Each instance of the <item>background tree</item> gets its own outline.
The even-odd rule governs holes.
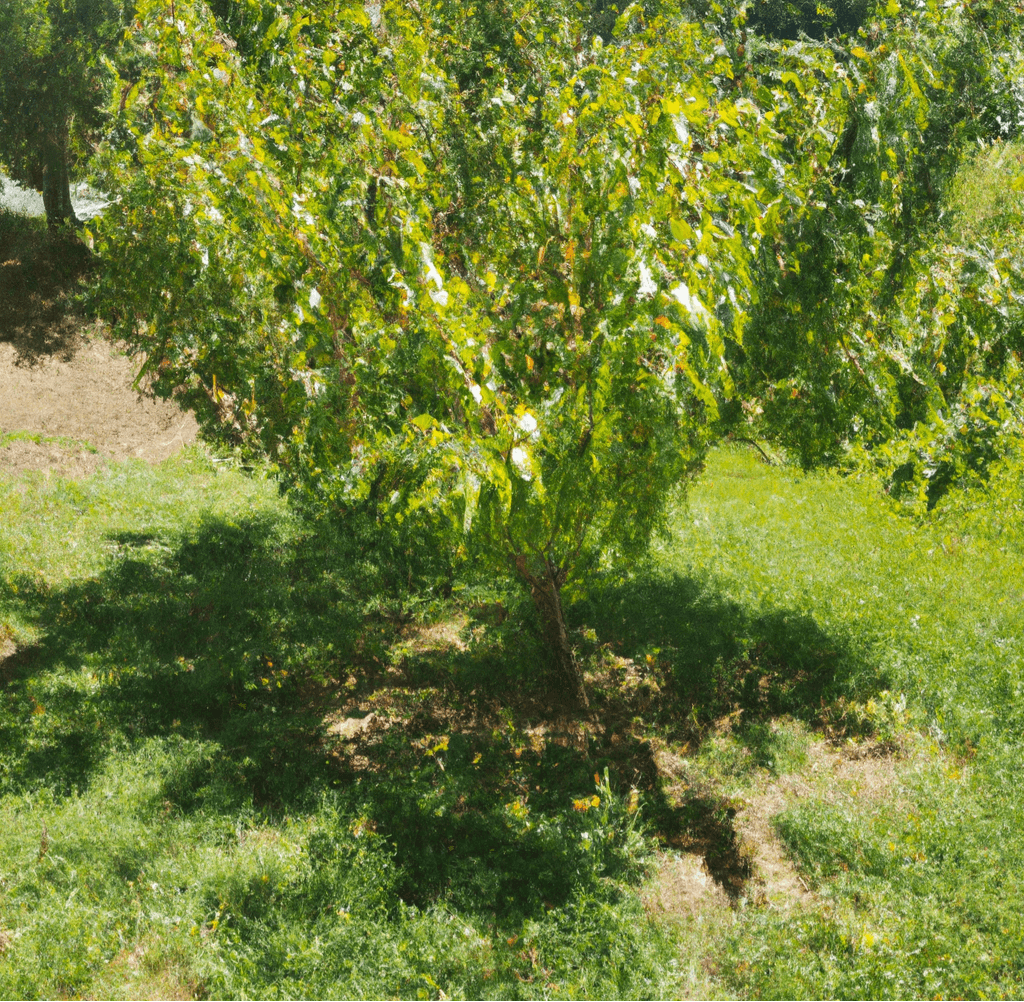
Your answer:
[[[9,0],[0,6],[0,49],[3,53],[3,68],[0,74],[0,160],[14,178],[42,189],[47,219],[51,227],[75,221],[68,182],[89,152],[103,122],[106,97],[102,57],[116,49],[126,10],[121,0]]]

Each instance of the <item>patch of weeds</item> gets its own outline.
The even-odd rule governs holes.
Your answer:
[[[11,432],[0,432],[0,447],[15,441],[27,441],[39,444],[54,444],[66,449],[78,449],[94,454],[98,452],[96,448],[87,442],[63,436],[49,436],[23,431],[15,431]]]

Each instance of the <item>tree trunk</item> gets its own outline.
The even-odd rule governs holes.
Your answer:
[[[69,177],[64,150],[58,143],[51,143],[45,151],[43,170],[43,198],[48,227],[52,230],[70,227],[77,227],[79,223],[71,203]]]
[[[588,709],[589,705],[581,672],[569,643],[561,604],[559,570],[548,562],[543,578],[532,574],[526,569],[525,560],[521,555],[516,561],[517,569],[530,588],[532,599],[539,615],[552,664],[555,679],[568,704],[578,709]]]

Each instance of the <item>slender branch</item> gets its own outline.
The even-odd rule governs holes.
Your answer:
[[[778,465],[777,461],[773,460],[755,440],[748,437],[732,435],[734,441],[739,442],[753,446],[759,453],[765,463],[770,466]]]

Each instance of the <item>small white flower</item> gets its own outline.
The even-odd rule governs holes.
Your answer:
[[[527,411],[519,418],[518,427],[528,435],[532,435],[536,431],[538,426],[536,418]]]
[[[470,391],[476,402],[479,405],[482,401],[482,395],[481,388],[476,383],[470,385]]]
[[[316,288],[310,289],[309,298],[309,303],[311,308],[315,310],[319,307],[322,297]]]
[[[429,296],[434,303],[441,306],[447,306],[449,297],[447,290],[432,290],[429,291]]]

